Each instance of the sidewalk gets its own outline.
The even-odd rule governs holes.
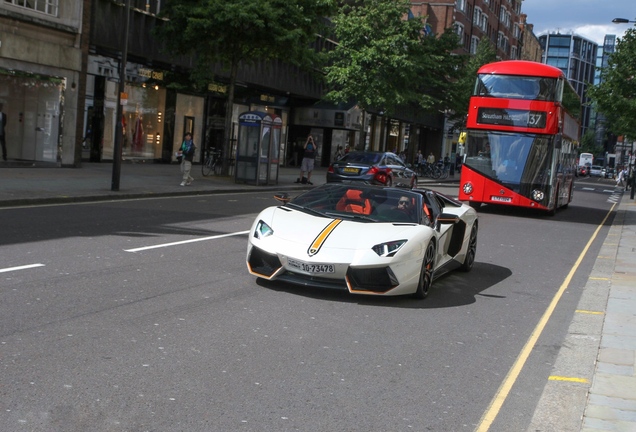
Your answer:
[[[616,216],[586,284],[566,338],[561,348],[527,432],[636,431],[636,204],[626,191],[617,209]],[[122,163],[118,191],[112,191],[112,163],[83,163],[81,168],[43,168],[5,164],[0,163],[0,208],[21,205],[184,195],[266,190],[277,191],[302,190],[311,186],[294,183],[299,175],[299,167],[280,168],[277,186],[258,186],[235,183],[233,178],[217,176],[202,177],[200,164],[192,166],[195,180],[191,186],[180,187],[181,175],[177,164],[133,163]],[[311,178],[315,186],[325,182],[326,168],[317,168]],[[448,178],[446,182],[460,180],[457,174]],[[438,181],[426,179],[419,181],[420,185]]]

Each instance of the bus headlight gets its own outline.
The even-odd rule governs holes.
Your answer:
[[[464,184],[462,189],[465,194],[471,194],[473,191],[473,185],[469,182],[468,182]]]
[[[538,202],[544,200],[545,196],[544,192],[540,190],[536,189],[532,191],[532,199]]]

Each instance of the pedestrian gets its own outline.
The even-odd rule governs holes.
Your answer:
[[[192,134],[188,132],[185,134],[184,139],[179,151],[177,153],[181,158],[181,171],[183,174],[182,179],[181,186],[188,186],[195,180],[190,174],[192,166],[192,163],[196,147],[193,142]]]
[[[344,156],[344,153],[342,149],[342,146],[338,145],[337,148],[336,152],[334,156],[334,161],[338,161],[340,159]]]
[[[299,183],[312,185],[314,184],[310,181],[311,177],[311,174],[314,168],[314,164],[316,149],[316,145],[312,136],[309,135],[303,147],[303,157],[301,163],[300,177],[297,179],[296,183]],[[306,172],[307,177],[303,176]]]
[[[458,153],[456,154],[455,163],[455,168],[458,173],[461,173],[462,158],[460,154]]]
[[[433,165],[435,162],[435,157],[431,151],[429,155],[427,158],[427,162],[429,165]]]
[[[625,171],[623,168],[619,168],[618,170],[618,174],[616,178],[616,182],[617,186],[622,186],[624,181],[625,181]]]
[[[4,161],[7,161],[7,151],[5,137],[5,127],[7,122],[7,118],[5,113],[3,111],[3,104],[0,103],[0,144],[2,148],[2,157]]]

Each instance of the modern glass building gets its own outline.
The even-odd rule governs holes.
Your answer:
[[[585,134],[591,123],[592,109],[588,104],[589,100],[586,95],[588,84],[594,82],[598,44],[577,35],[571,34],[552,33],[538,36],[543,52],[543,63],[557,67],[562,70],[581,98],[583,104],[581,120],[581,135]]]
[[[613,153],[616,142],[616,137],[612,135],[608,136],[606,128],[604,115],[593,109],[590,127],[594,124],[595,134],[595,141],[597,145],[603,147],[606,153]],[[594,85],[598,85],[601,81],[601,68],[607,67],[610,54],[614,53],[616,49],[616,35],[605,35],[603,46],[599,46],[597,51],[596,66],[594,81]]]

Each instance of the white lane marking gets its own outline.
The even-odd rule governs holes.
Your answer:
[[[0,269],[0,273],[7,272],[22,270],[39,267],[42,267],[46,265],[42,264],[37,263],[39,264],[34,264],[19,266],[7,268]]]
[[[582,190],[593,191],[595,190],[595,188],[583,187]]]
[[[193,239],[176,242],[169,243],[143,247],[131,249],[123,250],[129,252],[136,252],[153,249],[173,246],[180,245],[197,242],[210,240],[227,237],[233,236],[242,235],[249,233],[249,229],[248,231],[244,231],[213,236]]]

